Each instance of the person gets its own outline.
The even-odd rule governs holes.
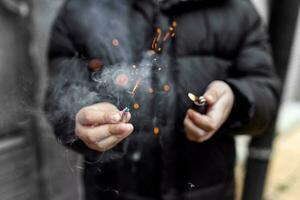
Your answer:
[[[234,135],[239,134],[260,135],[273,123],[277,109],[280,84],[274,71],[267,34],[259,16],[251,2],[247,0],[122,0],[73,0],[65,2],[54,24],[49,45],[49,84],[45,106],[46,112],[59,141],[85,156],[84,167],[85,199],[90,200],[135,199],[142,200],[223,199],[234,199],[234,177],[235,155]],[[188,97],[188,93],[203,95],[208,104],[207,114],[201,114],[193,107],[193,103]],[[135,82],[137,78],[131,76],[136,67],[145,72],[140,82]],[[122,109],[127,106],[131,108],[125,118]],[[133,79],[136,87],[131,91],[130,83]],[[143,60],[152,66],[148,68],[143,66]]]

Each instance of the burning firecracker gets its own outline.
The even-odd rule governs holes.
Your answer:
[[[125,107],[121,112],[121,121],[123,122],[127,121],[127,120],[130,110],[128,107]]]
[[[177,24],[174,20],[165,32],[159,27],[156,28],[155,35],[151,46],[151,50],[147,51],[140,63],[129,65],[125,63],[121,63],[103,68],[104,64],[100,59],[94,59],[88,62],[88,69],[92,72],[90,76],[93,81],[97,83],[101,86],[113,91],[115,90],[114,95],[123,94],[124,89],[131,96],[125,97],[127,105],[128,106],[121,111],[122,121],[126,121],[127,117],[129,113],[129,107],[131,107],[135,110],[140,110],[141,105],[137,103],[132,103],[136,101],[135,100],[136,93],[138,92],[139,88],[145,90],[149,94],[153,94],[157,90],[161,90],[166,93],[170,91],[172,87],[168,84],[164,84],[161,88],[153,88],[149,85],[152,84],[146,78],[151,77],[151,73],[154,71],[159,73],[163,71],[165,66],[160,62],[160,54],[163,50],[164,44],[176,35],[175,30]],[[114,48],[120,46],[120,42],[117,38],[111,39],[111,44]],[[157,126],[157,124],[153,122],[153,134],[158,136],[160,130]]]

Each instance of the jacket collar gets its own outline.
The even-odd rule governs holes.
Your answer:
[[[150,4],[155,5],[160,7],[161,9],[168,10],[172,8],[173,7],[180,5],[195,3],[197,3],[201,4],[201,3],[205,4],[209,4],[220,3],[225,1],[227,0],[135,0],[137,4],[143,4],[141,5]]]
[[[225,2],[229,0],[132,0],[133,4],[135,5],[137,9],[144,13],[145,17],[151,21],[153,18],[155,11],[158,8],[167,12],[172,13],[177,13],[177,14],[187,9],[191,9],[200,8],[197,6],[212,6],[224,3]]]

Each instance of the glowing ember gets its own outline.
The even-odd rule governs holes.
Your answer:
[[[134,103],[133,106],[134,109],[137,110],[141,107],[140,106],[138,103]]]
[[[175,27],[173,28],[177,27],[177,22],[175,21],[172,22],[172,27]]]
[[[188,92],[188,96],[192,101],[196,102],[195,101],[198,99],[197,96],[193,95],[195,94],[189,93]]]
[[[119,74],[116,78],[116,84],[119,86],[124,86],[128,84],[129,80],[129,79],[127,75],[122,73],[123,74]]]
[[[175,29],[177,25],[176,21],[173,21],[169,28],[168,27],[168,31],[163,34],[161,29],[159,28],[156,29],[155,37],[154,38],[151,46],[153,51],[157,53],[162,51],[163,42],[165,42],[169,39],[173,37],[175,37]]]
[[[163,86],[163,88],[165,92],[169,92],[171,88],[170,85],[166,84]]]
[[[154,135],[158,135],[160,131],[161,130],[157,127],[156,126],[153,130]]]
[[[112,45],[115,46],[119,46],[119,40],[115,39],[112,40]]]
[[[99,71],[103,66],[103,62],[99,59],[93,59],[89,61],[88,66],[89,70],[93,71],[91,72]]]

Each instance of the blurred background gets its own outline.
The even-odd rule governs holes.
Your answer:
[[[81,157],[57,143],[43,114],[42,108],[47,76],[46,50],[49,33],[52,23],[63,0],[0,0],[0,200],[81,200],[83,195],[80,176],[83,169],[81,165]],[[236,168],[237,190],[237,199],[250,200],[295,200],[300,198],[300,143],[300,25],[299,5],[300,0],[252,0],[268,28],[277,70],[280,77],[284,83],[284,88],[282,92],[282,103],[276,125],[262,137],[253,139],[246,136],[240,136],[236,138],[238,157]]]

